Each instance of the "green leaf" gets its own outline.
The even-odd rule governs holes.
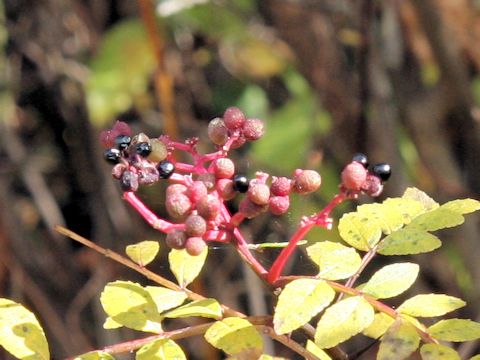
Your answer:
[[[353,212],[343,215],[339,222],[338,229],[343,240],[353,247],[359,250],[367,251],[372,247],[380,240],[381,230],[377,223],[372,222],[366,217]]]
[[[218,319],[222,317],[222,310],[220,305],[217,300],[213,299],[203,299],[201,300],[197,300],[187,304],[168,312],[164,314],[164,317],[171,318],[181,318],[195,316]]]
[[[385,237],[380,243],[378,249],[378,253],[385,255],[404,255],[424,253],[432,251],[440,247],[442,243],[437,237],[423,230],[408,226],[407,227],[399,230]]]
[[[156,241],[150,241],[146,240],[132,245],[128,245],[126,248],[126,253],[129,258],[133,261],[141,266],[145,266],[154,260],[159,251],[159,243]]]
[[[413,284],[417,277],[419,269],[418,264],[408,263],[397,263],[395,264],[387,265],[376,272],[365,285],[362,290],[364,292],[376,298],[381,299],[390,298],[398,295],[404,292]]]
[[[108,353],[100,351],[92,351],[94,352],[89,352],[74,358],[74,360],[116,360],[113,356]]]
[[[163,287],[157,286],[146,286],[145,289],[151,296],[157,307],[158,312],[162,312],[176,307],[181,305],[187,298],[186,293],[179,291],[171,290]]]
[[[324,351],[316,345],[313,341],[307,339],[306,350],[313,354],[321,360],[332,360],[330,356]]]
[[[400,360],[408,358],[419,346],[420,338],[415,328],[408,322],[399,317],[389,328],[381,340],[377,356],[377,360],[389,360],[391,359]]]
[[[410,187],[411,188],[407,188],[402,196],[403,199],[409,199],[417,201],[421,204],[425,211],[429,211],[439,207],[438,203],[436,202],[430,197],[425,193],[416,188]]]
[[[363,297],[355,296],[340,301],[328,308],[320,319],[317,326],[315,336],[315,343],[322,348],[331,348],[357,334],[370,325],[374,319],[374,312],[373,308]]]
[[[459,360],[461,359],[458,353],[453,349],[447,346],[438,344],[426,344],[421,347],[420,352],[422,360]]]
[[[398,309],[401,313],[416,317],[432,317],[441,316],[449,312],[453,311],[466,305],[464,301],[458,298],[441,294],[422,294],[413,297],[405,301]]]
[[[197,256],[193,256],[189,255],[185,249],[180,250],[172,249],[169,254],[169,258],[170,268],[177,280],[179,285],[183,288],[192,282],[199,274],[205,262],[208,252],[208,247],[205,247],[201,254]]]
[[[447,202],[441,206],[444,209],[450,210],[458,213],[463,215],[466,214],[471,213],[480,209],[480,201],[479,201],[472,199],[466,198],[468,199],[459,199]]]
[[[136,283],[125,281],[115,281],[106,285],[101,295],[100,300],[104,310],[115,322],[131,329],[156,333],[162,332],[161,322],[161,318],[155,303],[150,294],[143,287]]]
[[[286,285],[279,296],[277,305],[275,309],[274,320],[274,328],[277,334],[283,334],[288,333],[298,328],[308,322],[312,317],[316,315],[332,302],[336,293],[324,280],[310,279],[299,279],[293,281]]]
[[[392,317],[382,312],[378,312],[380,313],[375,313],[374,320],[369,326],[362,331],[363,334],[374,339],[377,339],[384,335],[384,334],[393,323],[395,321]]]
[[[439,340],[455,342],[461,342],[475,340],[480,338],[480,323],[471,320],[465,319],[450,319],[446,320],[442,320],[429,327],[427,330],[430,335],[435,338]]]
[[[369,222],[374,222],[381,230],[385,234],[389,234],[397,230],[403,226],[404,222],[403,216],[401,214],[398,210],[396,206],[389,206],[388,203],[379,204],[377,203],[373,203],[371,204],[367,204],[357,207],[357,213],[369,219]]]
[[[394,209],[402,218],[403,224],[408,224],[417,216],[426,211],[422,205],[419,201],[407,198],[387,198],[383,203],[383,205],[387,205],[390,208]]]
[[[136,360],[186,360],[186,357],[183,351],[173,340],[167,339],[158,339],[145,345],[138,350],[136,354]]]
[[[20,304],[8,299],[0,298],[0,344],[6,350],[14,356],[19,359],[37,360],[38,359],[49,359],[50,357],[47,341],[43,330],[34,314],[30,311]]]
[[[457,212],[443,208],[444,207],[440,207],[433,210],[420,215],[413,220],[408,226],[414,226],[423,230],[428,231],[434,231],[459,225],[464,222],[464,217]]]
[[[359,255],[354,249],[335,242],[325,241],[314,244],[307,248],[307,253],[311,260],[319,266],[320,270],[318,277],[330,280],[336,280],[348,278],[357,271],[361,264],[361,259]]]
[[[246,359],[252,359],[257,358],[261,355],[263,347],[263,342],[261,336],[252,324],[245,319],[234,317],[230,317],[216,322],[205,332],[205,340],[215,347],[222,350],[229,355],[237,356],[240,355]]]

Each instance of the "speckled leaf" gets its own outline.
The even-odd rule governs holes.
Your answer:
[[[448,228],[460,225],[464,222],[464,218],[460,213],[440,207],[433,210],[420,215],[413,220],[408,226],[414,226],[423,230],[428,231],[435,231],[441,229]]]
[[[376,339],[380,338],[388,329],[392,325],[395,320],[393,318],[382,312],[378,312],[380,313],[375,313],[374,320],[368,327],[364,329],[362,333],[366,336]]]
[[[348,247],[338,243],[327,241],[321,241],[307,248],[307,253],[311,260],[319,266],[320,270],[318,276],[323,279],[332,280],[336,280],[348,278],[357,271],[361,264],[361,258],[354,248]]]
[[[146,240],[136,244],[128,245],[126,248],[126,253],[129,258],[133,261],[141,266],[145,266],[154,260],[159,251],[159,243],[156,241],[150,241]]]
[[[365,285],[362,290],[364,292],[378,299],[383,299],[396,296],[407,290],[415,281],[418,275],[419,267],[417,264],[409,263],[398,263],[385,266],[376,272]]]
[[[389,328],[384,335],[380,343],[379,350],[377,356],[377,360],[389,360],[391,359],[400,360],[406,359],[419,347],[420,337],[414,327],[408,322],[399,317]]]
[[[18,359],[33,360],[46,360],[50,358],[48,344],[43,330],[41,326],[33,313],[20,304],[8,299],[0,298],[0,345],[6,350]]]
[[[113,356],[108,353],[100,351],[92,351],[94,352],[89,352],[87,353],[74,358],[74,360],[116,360]]]
[[[135,360],[186,360],[186,357],[182,349],[173,340],[167,339],[159,339],[145,345],[137,351]]]
[[[404,314],[416,317],[432,317],[441,316],[449,312],[453,311],[466,305],[464,301],[458,298],[441,294],[422,294],[413,297],[405,301],[397,310]]]
[[[387,203],[380,204],[376,203],[360,205],[357,209],[357,214],[367,217],[369,222],[374,222],[381,230],[385,234],[389,234],[396,230],[400,229],[404,223],[402,215],[398,210],[396,206],[391,206]]]
[[[424,253],[432,251],[440,247],[442,243],[437,237],[423,230],[413,227],[408,226],[385,237],[380,243],[378,249],[378,253],[385,255],[404,255]]]
[[[428,333],[433,337],[439,340],[455,342],[459,342],[470,341],[475,340],[480,338],[480,323],[467,319],[450,319],[446,320],[442,320],[436,323],[428,328]]]
[[[317,357],[321,360],[332,360],[332,358],[323,350],[316,345],[313,341],[309,340],[307,340],[306,349]]]
[[[197,256],[193,256],[189,255],[185,249],[180,250],[172,249],[169,254],[169,261],[171,270],[174,274],[177,280],[179,285],[183,288],[189,284],[197,277],[204,265],[208,252],[208,247],[205,247],[201,254]]]
[[[279,296],[277,305],[275,309],[274,320],[274,328],[277,334],[283,334],[288,333],[298,328],[308,322],[312,317],[316,315],[332,302],[336,292],[324,281],[317,279],[299,279],[293,281],[286,285]]]
[[[355,335],[359,333],[371,324],[374,319],[374,309],[363,297],[357,296],[344,299],[328,308],[320,319],[317,326],[315,336],[315,343],[322,348],[331,348]]]
[[[181,305],[187,298],[186,292],[171,290],[163,287],[157,286],[146,286],[145,289],[151,296],[156,305],[158,310],[160,313],[164,311],[169,310],[176,307]]]
[[[429,211],[439,207],[439,204],[436,202],[424,192],[418,189],[413,187],[408,187],[410,188],[407,188],[402,196],[403,199],[409,199],[417,201],[421,204],[425,211]]]
[[[222,314],[222,310],[220,305],[217,300],[213,299],[204,299],[202,300],[197,300],[182,306],[166,313],[162,316],[169,318],[180,318],[196,316],[216,319],[221,318]]]
[[[442,205],[441,208],[449,210],[454,211],[460,214],[467,214],[471,213],[480,209],[480,201],[479,201],[472,199],[466,198],[468,199],[459,199],[451,201],[448,202]]]
[[[461,360],[459,354],[453,349],[447,346],[438,344],[426,344],[421,347],[420,352],[422,360]]]
[[[369,221],[367,217],[361,216],[354,212],[343,215],[339,222],[338,229],[343,240],[353,247],[359,250],[367,251],[372,247],[380,240],[381,230],[378,225]]]
[[[388,198],[382,203],[388,206],[396,211],[402,218],[403,224],[408,224],[417,216],[426,211],[422,205],[419,201],[407,198]]]

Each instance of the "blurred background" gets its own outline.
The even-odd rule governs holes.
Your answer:
[[[288,177],[296,167],[318,169],[324,181],[316,195],[295,200],[287,217],[260,216],[242,227],[251,242],[287,241],[300,217],[321,209],[336,192],[342,168],[356,151],[367,153],[371,163],[390,162],[394,171],[382,197],[400,196],[408,186],[416,186],[440,202],[466,197],[480,198],[480,2],[475,0],[358,0],[238,0],[234,1],[180,0],[6,0],[2,2],[0,37],[0,295],[25,304],[38,315],[50,342],[52,358],[59,359],[137,337],[143,334],[102,328],[105,317],[98,298],[106,282],[123,278],[147,285],[149,281],[56,233],[52,228],[59,223],[105,247],[122,253],[126,245],[147,239],[163,241],[163,235],[152,230],[121,199],[121,193],[102,157],[98,134],[119,119],[128,122],[133,129],[155,137],[164,133],[179,139],[196,136],[205,141],[204,151],[211,151],[205,132],[209,120],[222,114],[227,106],[239,106],[248,116],[265,119],[267,132],[263,139],[231,153],[241,170],[250,175],[259,170]],[[421,276],[409,294],[436,292],[461,297],[470,304],[453,315],[480,320],[479,217],[471,214],[460,228],[439,233],[445,245],[434,253],[407,258],[421,265]],[[252,315],[271,313],[273,298],[230,247],[213,247],[202,275],[192,289]],[[179,342],[191,359],[221,359],[223,355],[197,337]],[[159,214],[165,214],[162,204],[164,188],[160,185],[141,190],[140,197]],[[300,252],[285,272],[311,273],[315,270]],[[371,344],[371,340],[358,336],[344,348],[350,355]],[[311,241],[339,239],[336,232],[313,231],[307,238]],[[163,249],[162,255],[150,268],[171,278]],[[268,343],[266,352],[295,359],[294,355],[276,344]],[[464,357],[480,352],[479,343],[463,344],[459,350]],[[267,267],[276,256],[276,249],[256,254]],[[378,257],[369,269],[399,259]],[[336,218],[356,205],[352,201],[335,214]],[[374,359],[375,346],[358,358]],[[178,322],[165,326],[169,329],[187,324]],[[395,307],[403,297],[388,302]]]

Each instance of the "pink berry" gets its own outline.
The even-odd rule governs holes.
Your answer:
[[[313,192],[317,190],[321,184],[321,176],[316,171],[312,170],[303,170],[295,175],[294,188],[295,191],[300,194],[307,194]]]
[[[228,130],[224,122],[221,118],[215,118],[209,122],[208,129],[207,128],[208,135],[211,141],[215,144],[221,146],[225,144],[228,139]]]
[[[383,190],[383,185],[381,179],[375,175],[371,174],[368,174],[361,188],[361,190],[365,192],[366,194],[370,196],[375,197],[379,196],[381,194]]]
[[[198,180],[193,182],[188,188],[187,192],[186,193],[189,197],[192,202],[192,203],[196,203],[208,193],[207,186],[206,188],[205,184],[201,181]]]
[[[200,237],[190,237],[186,240],[185,247],[185,248],[189,255],[193,256],[197,256],[200,255],[207,245],[205,241]]]
[[[272,196],[269,200],[269,209],[272,214],[277,215],[281,215],[287,212],[290,205],[290,201],[289,196]]]
[[[109,148],[113,148],[115,145],[115,139],[118,135],[119,134],[114,131],[110,130],[105,130],[100,132],[99,138],[101,143],[103,147],[107,149]]]
[[[233,181],[230,179],[221,179],[217,181],[216,188],[220,196],[225,200],[229,200],[234,198],[236,194],[236,192],[233,187]]]
[[[249,188],[247,192],[247,197],[254,203],[258,205],[266,205],[268,202],[270,195],[270,191],[269,187],[265,184],[256,182],[255,180],[251,180]]]
[[[273,177],[272,183],[270,187],[270,190],[274,196],[285,196],[289,194],[291,190],[292,186],[292,180],[288,178],[284,177]]]
[[[185,217],[190,212],[192,205],[191,201],[186,195],[177,193],[167,197],[165,205],[168,213],[175,219],[181,219]]]
[[[255,217],[264,212],[268,209],[268,205],[258,205],[254,203],[247,197],[246,197],[240,202],[239,207],[239,212],[240,212],[244,214],[246,218],[250,219]]]
[[[197,180],[203,182],[203,183],[206,187],[208,190],[212,190],[215,186],[216,181],[215,176],[214,174],[210,173],[205,173],[198,176]]]
[[[346,166],[343,170],[341,174],[341,178],[342,182],[346,189],[353,191],[359,191],[362,187],[367,177],[367,171],[363,165],[359,162],[353,161]]]
[[[131,136],[131,130],[128,124],[122,121],[116,121],[112,129],[114,131],[118,134],[116,135],[124,135]]]
[[[173,195],[176,194],[186,194],[188,189],[187,188],[185,185],[181,184],[170,184],[166,189],[166,197],[168,198]]]
[[[241,128],[244,124],[246,120],[246,118],[242,111],[239,108],[235,107],[231,107],[227,108],[223,116],[223,120],[227,128],[231,130],[235,130]]]
[[[189,215],[185,222],[185,231],[187,235],[192,236],[198,236],[200,237],[204,235],[207,229],[207,224],[204,218],[198,215]]]
[[[219,158],[214,161],[213,168],[216,178],[221,179],[228,179],[232,177],[234,175],[235,171],[235,166],[233,162],[233,161],[228,158]]]
[[[234,140],[231,145],[231,149],[236,149],[244,145],[246,141],[245,137],[242,134],[241,136]]]
[[[166,239],[166,245],[173,249],[182,249],[185,247],[185,243],[187,238],[185,232],[178,230],[172,230],[167,234]]]
[[[258,119],[247,119],[244,124],[243,127],[243,134],[246,139],[250,141],[254,141],[259,139],[263,136],[264,132],[264,123],[262,120]]]
[[[197,204],[197,208],[198,214],[207,220],[212,220],[216,218],[220,212],[221,204],[217,197],[211,195],[207,195],[201,198]]]

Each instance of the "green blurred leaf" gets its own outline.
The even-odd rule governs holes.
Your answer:
[[[141,266],[145,266],[154,260],[159,251],[159,245],[158,241],[150,241],[146,240],[136,244],[128,245],[126,248],[126,253],[129,258],[133,261]]]
[[[408,226],[407,227],[399,230],[385,237],[380,243],[378,249],[378,253],[385,255],[404,255],[424,253],[432,251],[440,247],[442,243],[437,237],[423,230]]]
[[[416,279],[419,271],[419,267],[417,264],[409,263],[395,263],[397,264],[386,265],[375,273],[365,285],[362,290],[364,292],[378,299],[383,299],[393,297],[398,295],[409,289]]]
[[[422,295],[417,295],[405,301],[397,310],[401,313],[416,317],[432,317],[441,316],[449,312],[453,311],[466,305],[464,301],[458,298],[441,294],[420,294]]]
[[[194,280],[199,274],[202,269],[206,259],[208,252],[208,247],[205,247],[201,254],[197,256],[193,256],[189,255],[185,249],[180,250],[172,249],[169,254],[168,259],[169,257],[170,268],[177,280],[179,285],[184,288]]]
[[[185,360],[187,359],[183,351],[173,340],[167,339],[158,339],[147,344],[142,347],[137,351],[135,360]]]
[[[447,346],[439,344],[425,344],[421,347],[420,352],[422,360],[459,360],[461,359],[458,353],[453,349]]]
[[[436,323],[428,328],[428,333],[433,337],[439,340],[455,342],[461,342],[475,340],[480,338],[480,323],[471,320],[465,319],[450,319],[446,320],[442,320]]]
[[[187,298],[187,296],[184,292],[171,290],[163,287],[157,286],[148,286],[144,288],[150,295],[155,303],[159,312],[162,312],[176,307],[182,304]]]
[[[74,358],[74,360],[112,360],[116,359],[113,356],[108,353],[100,351],[92,351],[94,352],[89,352]]]
[[[180,318],[196,316],[216,319],[221,318],[222,314],[222,310],[220,305],[217,300],[213,299],[204,299],[202,300],[197,300],[170,311],[164,314],[164,317],[171,318]]]
[[[388,360],[392,359],[399,360],[407,359],[418,347],[420,342],[420,337],[414,327],[408,322],[398,317],[393,324],[388,329],[381,340],[377,356],[377,360]]]

